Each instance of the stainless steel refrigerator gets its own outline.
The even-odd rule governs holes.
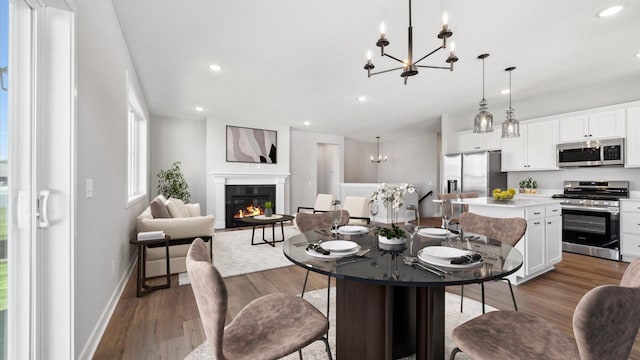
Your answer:
[[[442,193],[459,192],[478,192],[480,197],[490,196],[492,190],[496,188],[506,189],[507,185],[507,172],[501,172],[501,151],[485,151],[471,153],[443,155],[442,187]]]

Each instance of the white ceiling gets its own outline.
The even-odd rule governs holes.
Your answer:
[[[367,78],[364,68],[366,51],[372,49],[376,70],[396,67],[397,63],[379,56],[379,48],[375,47],[380,20],[387,25],[388,53],[402,59],[407,56],[408,1],[388,0],[255,0],[233,1],[193,0],[113,0],[150,112],[154,115],[188,118],[210,117],[230,122],[262,121],[316,131],[344,135],[358,140],[375,141],[376,134],[385,139],[405,137],[417,131],[440,129],[440,114],[474,114],[481,96],[482,64],[476,57],[483,52],[491,53],[486,62],[486,96],[497,125],[503,121],[508,98],[498,92],[508,86],[508,75],[503,69],[513,65],[513,103],[518,117],[518,103],[528,103],[527,116],[546,116],[544,100],[571,103],[571,97],[584,92],[584,88],[603,89],[618,87],[629,89],[621,98],[628,101],[640,99],[640,59],[633,56],[640,51],[640,2],[636,0],[482,0],[413,0],[414,58],[418,58],[442,44],[435,36],[441,28],[441,13],[447,10],[459,59],[453,71],[423,69],[404,86],[398,71]],[[610,18],[597,18],[596,13],[617,2],[626,6],[622,12]],[[423,61],[423,65],[444,65],[448,49],[439,52]],[[214,74],[207,68],[212,63],[223,65],[223,71]],[[363,94],[370,100],[363,104],[356,100]],[[195,106],[205,107],[205,113],[194,111]]]

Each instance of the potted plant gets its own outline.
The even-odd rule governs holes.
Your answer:
[[[527,181],[528,180],[524,179],[519,182],[519,193],[524,193],[526,192],[525,188],[527,187]]]
[[[532,180],[531,185],[531,193],[533,194],[537,194],[537,191],[538,185],[536,180]]]
[[[387,228],[383,227],[376,230],[376,234],[377,234],[379,239],[385,239],[389,242],[398,242],[398,243],[406,241],[406,235],[404,231],[400,227],[394,223],[395,224],[391,224],[391,228]]]
[[[188,203],[190,199],[190,194],[188,190],[188,185],[181,171],[180,166],[181,162],[179,161],[173,163],[172,167],[167,170],[161,170],[157,175],[158,180],[157,193],[163,195],[167,198],[171,197],[179,199],[186,203]]]
[[[265,217],[270,217],[273,215],[272,210],[272,202],[270,201],[266,201],[264,207],[265,205],[265,211],[264,213]]]

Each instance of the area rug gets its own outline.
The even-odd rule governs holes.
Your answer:
[[[445,354],[447,359],[455,346],[451,337],[452,330],[457,326],[473,318],[482,314],[482,306],[480,302],[467,298],[464,301],[464,312],[460,314],[460,296],[455,294],[445,293]],[[325,349],[324,343],[317,341],[302,350],[304,360],[327,360],[327,355]],[[339,358],[335,351],[335,288],[332,288],[330,302],[330,320],[329,341],[332,351],[333,358]],[[307,292],[303,297],[318,308],[322,313],[326,313],[326,289]],[[208,360],[213,359],[208,343],[204,342],[187,356],[184,360]],[[299,360],[298,354],[295,353],[282,358],[286,360]],[[459,353],[456,357],[457,360],[468,359],[463,353]],[[497,309],[487,305],[485,311],[496,311]],[[413,355],[403,359],[408,360],[416,359]]]
[[[216,231],[213,241],[213,263],[216,267],[223,277],[227,277],[277,268],[293,265],[294,264],[283,255],[282,242],[276,244],[275,248],[265,244],[251,246],[252,229],[240,229],[236,230]],[[300,233],[292,225],[284,225],[284,238],[286,239]],[[186,285],[190,283],[186,272],[179,275],[179,285]],[[262,228],[256,228],[254,243],[262,242]],[[265,231],[265,237],[268,241],[272,239],[272,233],[271,228],[269,225]],[[281,239],[282,233],[279,225],[275,230],[276,239]]]

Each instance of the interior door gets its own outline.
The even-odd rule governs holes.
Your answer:
[[[340,169],[339,146],[335,144],[318,144],[318,157],[317,161],[318,181],[318,193],[332,194],[339,198],[340,194],[340,174],[339,167]]]

